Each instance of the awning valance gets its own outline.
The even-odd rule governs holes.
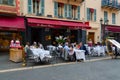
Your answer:
[[[120,32],[120,26],[106,26],[106,30],[108,31],[115,32]]]
[[[60,20],[48,19],[34,18],[27,18],[28,22],[28,25],[31,26],[40,26],[47,27],[56,28],[67,27],[72,29],[76,28],[74,29],[88,29],[92,28],[88,25],[81,22],[68,21]]]
[[[25,30],[24,19],[25,18],[19,17],[0,17],[0,30],[16,30],[14,31],[18,30],[22,31],[20,30]]]

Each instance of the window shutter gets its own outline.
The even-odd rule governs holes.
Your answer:
[[[87,19],[89,22],[90,18],[90,8],[87,8]]]
[[[41,2],[41,14],[44,15],[44,0],[41,0],[40,4]]]
[[[108,18],[108,14],[105,10],[104,12],[104,20],[105,22]]]
[[[94,9],[94,21],[96,21],[96,9]]]
[[[0,4],[2,4],[2,0],[0,0]]]
[[[58,3],[56,2],[54,2],[54,16],[57,17],[58,17]]]
[[[70,5],[68,5],[69,9],[68,11],[69,15],[68,17],[71,18],[72,16],[72,6]]]
[[[66,19],[67,15],[67,4],[65,4],[64,7],[64,16]]]
[[[32,13],[32,0],[28,0],[28,13]]]
[[[115,24],[116,20],[115,21],[116,18],[115,13],[112,13],[112,24]]]
[[[80,6],[78,6],[77,9],[77,17],[80,21]]]

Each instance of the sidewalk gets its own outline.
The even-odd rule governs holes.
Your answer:
[[[3,53],[1,54],[0,55],[0,70],[12,69],[17,68],[22,68],[23,66],[22,67],[22,62],[18,63],[13,62],[9,60],[9,53]],[[50,63],[41,64],[39,63],[40,64],[36,63],[29,62],[26,67],[40,66],[48,65],[53,64],[64,63],[68,63],[68,60],[67,62],[59,58],[56,59],[58,60],[54,60]],[[95,61],[105,59],[112,59],[108,56],[104,56],[96,57],[86,56],[86,61],[84,62]]]

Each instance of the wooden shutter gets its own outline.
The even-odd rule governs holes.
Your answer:
[[[56,2],[54,2],[54,16],[57,17],[58,17],[58,3]]]
[[[90,8],[87,8],[87,19],[89,22],[90,18]]]
[[[94,9],[94,21],[96,21],[96,9]]]
[[[80,19],[80,6],[78,6],[77,9],[77,17],[79,21]]]
[[[40,0],[41,6],[41,14],[44,15],[44,0]]]
[[[32,0],[28,0],[28,13],[32,13]]]
[[[108,20],[108,14],[105,10],[104,13],[104,21]]]
[[[64,7],[64,16],[66,19],[67,15],[67,4],[65,4]]]
[[[69,10],[68,11],[69,15],[68,13],[69,16],[67,17],[71,18],[72,16],[72,6],[70,5],[68,5]]]
[[[115,24],[116,20],[115,21],[116,18],[115,13],[112,13],[112,24]]]

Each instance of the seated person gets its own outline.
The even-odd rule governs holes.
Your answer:
[[[35,42],[34,41],[32,46],[29,47],[32,48],[37,48],[37,43]]]
[[[24,50],[25,48],[25,53],[24,57],[28,58],[31,54],[33,54],[31,50],[30,49],[30,43],[28,42],[27,41],[25,46]]]
[[[44,49],[43,45],[39,42],[38,43],[38,48],[43,49]]]
[[[79,47],[80,50],[85,50],[85,55],[89,54],[88,53],[87,48],[86,50],[86,46],[84,46],[84,43],[83,45],[81,41],[79,45],[80,45],[80,49]]]
[[[25,53],[27,53],[27,49],[31,48],[30,47],[30,43],[28,42],[27,41],[25,46],[24,50],[25,48]]]
[[[68,53],[68,57],[70,61],[72,61],[76,59],[75,53],[72,45],[70,45],[69,48]]]
[[[69,45],[66,41],[64,48],[65,51],[68,52],[69,48],[68,44]]]
[[[61,57],[63,52],[63,48],[62,43],[60,45],[59,43],[57,49],[58,53],[60,53],[59,57],[60,56]]]

